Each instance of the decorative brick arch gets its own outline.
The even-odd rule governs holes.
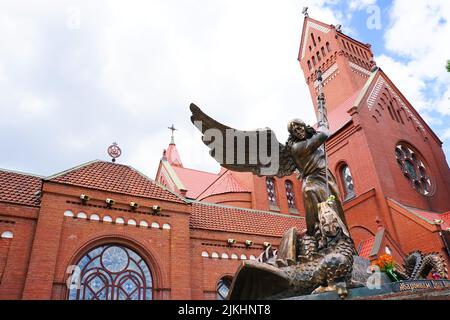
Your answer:
[[[375,237],[375,233],[373,232],[369,229],[361,225],[355,225],[349,227],[349,231],[353,240],[354,240],[356,248],[357,248],[360,242],[365,240],[371,237]],[[355,241],[356,237],[358,241]]]
[[[107,235],[91,239],[80,246],[68,261],[69,262],[64,271],[71,265],[77,265],[82,257],[87,253],[99,246],[110,244],[116,244],[130,249],[136,252],[145,262],[149,268],[152,279],[153,299],[158,300],[163,298],[161,289],[168,288],[167,275],[161,268],[161,262],[149,247],[147,248],[137,240],[123,235]],[[69,289],[65,289],[64,299],[68,300]],[[64,274],[64,281],[67,281],[69,274]]]
[[[216,280],[214,286],[214,291],[216,291],[216,296],[217,294],[217,290],[219,285],[222,280],[223,279],[227,278],[231,280],[230,282],[230,286],[227,288],[229,289],[231,288],[231,284],[234,278],[234,274],[226,273],[222,273]]]

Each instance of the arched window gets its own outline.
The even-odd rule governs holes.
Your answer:
[[[68,298],[70,300],[152,300],[152,277],[149,269],[146,263],[137,253],[130,249],[119,245],[102,245],[90,251],[80,259],[71,278],[72,282]]]
[[[347,164],[343,164],[340,168],[340,173],[342,184],[344,188],[344,201],[348,200],[354,197],[355,197],[354,186],[352,177],[350,169]]]
[[[326,55],[326,53],[324,47],[321,47],[322,56],[325,57]]]
[[[295,202],[294,192],[293,188],[293,184],[290,180],[286,180],[285,184],[287,200],[289,209],[296,209]]]
[[[329,42],[327,42],[326,45],[327,51],[330,52],[331,52],[331,50]]]
[[[410,147],[403,143],[401,143],[396,146],[395,151],[396,158],[401,170],[403,174],[410,182],[413,188],[418,192],[422,194],[427,196],[431,194],[432,190],[432,185],[431,180],[428,174],[428,171],[424,163],[421,158],[421,156]]]
[[[232,278],[229,276],[225,276],[220,279],[217,285],[217,290],[216,299],[219,300],[224,300],[226,299],[229,292],[232,281]]]
[[[278,207],[276,190],[275,185],[275,180],[272,178],[266,178],[266,186],[269,204],[270,208]]]
[[[312,56],[312,60],[314,67],[316,65],[316,61],[315,56]]]
[[[316,43],[315,38],[313,34],[314,33],[311,33],[311,37],[313,42],[314,47],[316,47]]]
[[[310,60],[307,61],[308,69],[311,70],[312,68],[312,66]]]

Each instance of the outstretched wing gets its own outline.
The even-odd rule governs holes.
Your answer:
[[[280,293],[287,292],[291,289],[291,283],[287,273],[278,268],[267,264],[254,261],[243,261],[236,272],[227,297],[228,300],[255,300],[268,299]]]
[[[218,122],[207,115],[197,106],[192,103],[190,109],[192,113],[191,120],[194,125],[203,133],[202,142],[209,147],[211,156],[224,167],[233,171],[246,172],[252,172],[260,176],[276,176],[281,177],[289,175],[295,171],[296,167],[291,155],[289,148],[278,142],[274,132],[269,128],[265,128],[247,131],[243,131],[231,128]]]

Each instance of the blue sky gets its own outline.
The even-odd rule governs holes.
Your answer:
[[[450,0],[410,1],[350,0],[284,1],[256,0],[159,0],[126,2],[117,0],[80,1],[70,0],[53,1],[0,0],[0,140],[0,168],[45,175],[49,175],[94,159],[109,160],[106,149],[114,141],[118,142],[124,152],[118,162],[131,165],[153,178],[162,152],[171,139],[168,128],[173,122],[178,129],[175,139],[185,166],[214,172],[220,170],[200,140],[200,136],[189,120],[189,103],[193,101],[215,118],[236,128],[249,129],[268,126],[275,130],[280,141],[287,139],[286,124],[289,119],[300,117],[313,124],[315,118],[307,86],[296,59],[303,20],[301,9],[308,5],[310,16],[330,24],[342,24],[344,32],[361,41],[371,43],[377,64],[384,70],[442,140],[447,158],[450,154],[450,74],[445,71],[446,60],[450,58],[450,42],[445,40],[450,33]],[[368,22],[376,10],[380,11],[378,28],[368,27]]]

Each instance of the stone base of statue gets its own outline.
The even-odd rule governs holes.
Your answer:
[[[379,287],[370,289],[366,287],[355,288],[348,290],[348,295],[346,300],[450,300],[450,280],[408,280],[410,281],[405,281],[386,283]],[[291,297],[284,299],[287,300],[342,300],[336,292],[327,292],[325,293]]]

